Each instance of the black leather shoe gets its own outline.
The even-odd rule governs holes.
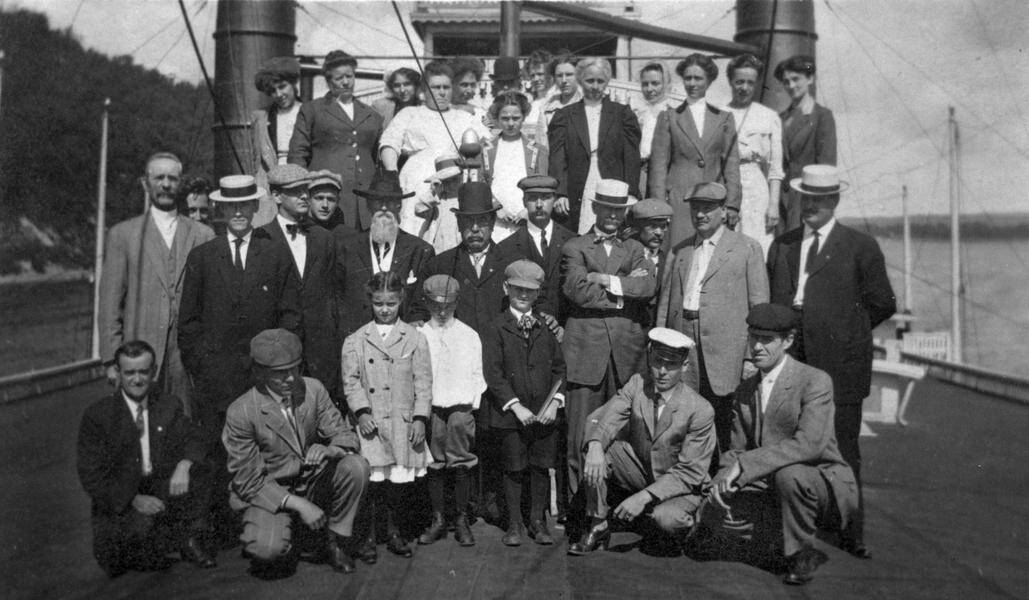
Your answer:
[[[194,537],[189,537],[180,550],[182,560],[191,562],[200,568],[205,569],[213,568],[217,566],[214,557],[205,551],[199,541]]]
[[[828,559],[827,555],[819,550],[812,548],[807,548],[787,557],[788,571],[783,578],[783,582],[790,585],[803,585],[809,582],[813,579],[813,574],[821,564],[824,564]]]
[[[469,525],[468,516],[460,512],[455,520],[455,536],[459,544],[460,545],[465,547],[474,546],[476,542]]]
[[[429,545],[442,538],[446,535],[446,523],[442,513],[435,513],[429,526],[418,538],[417,543],[423,545]]]
[[[545,520],[531,520],[528,529],[530,536],[536,544],[543,545],[554,545],[554,539],[549,530]]]
[[[406,558],[410,558],[413,556],[413,552],[410,546],[403,538],[398,535],[394,535],[387,541],[387,549],[391,552],[399,556]]]
[[[872,555],[869,549],[865,545],[863,541],[857,541],[849,539],[843,539],[840,545],[841,549],[845,550],[853,556],[862,559],[871,559]]]
[[[522,537],[525,532],[524,527],[520,521],[513,521],[510,525],[507,531],[501,539],[502,543],[507,546],[520,546],[522,542]]]
[[[352,539],[348,537],[342,537],[331,531],[327,531],[326,556],[326,562],[336,571],[346,574],[353,573],[356,569],[356,565],[351,552],[353,545]]]
[[[378,556],[376,545],[375,537],[374,533],[370,533],[360,544],[356,551],[356,556],[361,560],[367,564],[376,564]]]
[[[606,521],[602,521],[593,525],[582,537],[579,541],[570,545],[566,553],[575,556],[582,556],[591,553],[599,547],[607,548],[610,541],[611,530]]]

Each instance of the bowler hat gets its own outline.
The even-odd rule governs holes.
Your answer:
[[[367,199],[391,199],[398,200],[408,198],[415,195],[415,191],[404,193],[400,185],[399,176],[398,172],[379,169],[373,176],[372,180],[367,190],[353,189],[353,193]]]
[[[796,312],[791,308],[780,304],[768,303],[756,304],[751,308],[746,319],[750,333],[757,335],[781,335],[796,327],[797,319]]]
[[[294,333],[284,329],[267,329],[258,334],[250,341],[250,352],[252,360],[259,365],[272,369],[287,369],[300,364],[302,357],[302,345],[299,337]]]
[[[596,186],[593,197],[588,199],[597,204],[618,208],[626,208],[631,205],[629,194],[629,187],[627,183],[618,180],[610,179],[601,179]]]
[[[467,216],[494,213],[501,207],[493,200],[491,186],[484,182],[465,182],[458,189],[458,206],[450,209],[454,214]]]
[[[509,264],[505,269],[505,279],[507,284],[527,289],[537,290],[541,288],[545,277],[543,269],[536,262],[526,259],[520,259]]]
[[[800,194],[817,196],[838,194],[849,187],[849,183],[840,180],[839,170],[836,166],[828,165],[812,164],[803,167],[801,177],[792,179],[789,186]]]
[[[722,202],[726,200],[727,196],[727,190],[725,186],[720,183],[714,182],[702,182],[693,186],[684,199],[687,202],[694,200],[712,202]]]
[[[493,72],[490,76],[493,80],[503,80],[520,79],[521,73],[517,58],[503,56],[498,58],[494,61]]]
[[[254,177],[250,175],[231,175],[220,178],[219,183],[219,189],[212,192],[209,197],[211,201],[222,202],[244,202],[259,199],[267,195],[267,191],[263,188],[257,186]]]
[[[458,298],[460,286],[457,280],[450,276],[445,274],[433,275],[426,279],[423,285],[423,293],[426,298],[437,303],[447,303],[456,301]]]

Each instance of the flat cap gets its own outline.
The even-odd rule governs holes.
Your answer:
[[[545,277],[544,271],[539,265],[532,261],[527,259],[521,259],[513,262],[506,267],[505,272],[506,284],[523,288],[536,290],[540,289],[544,281]]]
[[[426,279],[423,285],[423,294],[429,300],[439,303],[447,303],[457,301],[460,289],[458,281],[449,275],[441,274],[433,275]]]
[[[697,200],[719,202],[726,200],[727,196],[727,190],[724,185],[716,182],[703,182],[695,185],[685,197],[684,201]]]
[[[648,198],[641,201],[633,205],[629,211],[631,218],[635,221],[639,221],[653,219],[671,219],[673,215],[673,208],[667,203],[660,200]]]
[[[685,360],[689,352],[695,345],[694,341],[683,333],[669,328],[654,327],[648,333],[651,351],[661,358],[667,360]]]
[[[309,190],[321,186],[329,186],[333,187],[338,191],[342,190],[342,176],[328,170],[321,170],[319,171],[309,172],[309,180],[307,184]]]
[[[310,178],[310,174],[305,168],[295,164],[287,164],[273,166],[268,173],[268,178],[269,186],[275,188],[290,188],[302,186],[306,186]]]
[[[533,175],[520,179],[517,184],[520,189],[525,192],[556,193],[558,182],[556,178],[545,175]]]
[[[746,320],[750,333],[758,335],[777,335],[785,333],[797,326],[797,313],[791,308],[780,304],[764,303],[753,306],[750,310]]]
[[[296,334],[284,329],[269,329],[261,332],[252,339],[250,345],[250,354],[255,363],[271,369],[288,369],[300,364],[302,356],[302,345],[300,339]]]

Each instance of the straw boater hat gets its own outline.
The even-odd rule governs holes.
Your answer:
[[[630,200],[628,184],[619,180],[609,179],[601,179],[597,184],[593,197],[588,199],[595,203],[600,205],[618,208],[627,208],[636,202]]]
[[[352,189],[353,193],[364,198],[372,200],[381,199],[392,199],[397,200],[409,198],[415,195],[414,191],[406,193],[402,190],[397,172],[378,169],[374,175],[369,188],[365,190],[357,189]]]
[[[221,178],[219,181],[219,189],[212,192],[209,197],[211,201],[222,202],[244,202],[259,199],[267,195],[267,191],[263,188],[257,186],[254,177],[249,175],[230,175]]]
[[[457,176],[461,174],[461,157],[454,153],[443,153],[435,159],[434,164],[436,172],[425,180],[425,183],[430,183],[436,181],[443,181]]]
[[[836,166],[815,164],[803,167],[801,177],[792,179],[790,183],[790,187],[801,194],[814,196],[838,194],[846,190],[849,186],[848,182],[840,180],[839,170]]]

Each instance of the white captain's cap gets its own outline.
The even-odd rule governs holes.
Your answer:
[[[689,337],[682,333],[669,328],[655,327],[650,330],[648,334],[651,351],[661,358],[669,360],[683,360],[687,357],[690,350],[695,347],[695,342]]]

